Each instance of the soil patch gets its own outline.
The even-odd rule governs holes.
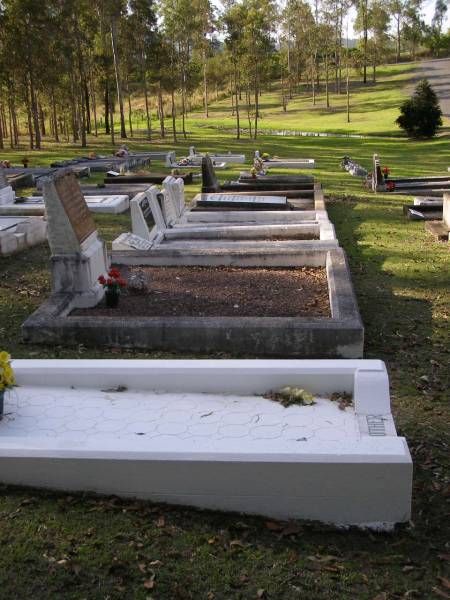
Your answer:
[[[95,307],[87,309],[76,309],[70,316],[162,316],[196,316],[295,317],[331,317],[326,270],[322,268],[269,268],[191,267],[130,267],[121,269],[123,277],[127,280],[138,271],[146,276],[150,289],[144,293],[130,289],[123,292],[118,309],[107,308],[103,302]]]

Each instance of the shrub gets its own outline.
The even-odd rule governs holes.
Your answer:
[[[396,123],[407,133],[408,137],[417,138],[430,138],[434,136],[442,125],[442,113],[437,96],[427,80],[422,80],[417,86],[414,93],[411,98],[405,101],[400,108],[401,115],[396,119]]]

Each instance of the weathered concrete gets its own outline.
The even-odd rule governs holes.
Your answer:
[[[24,340],[35,343],[136,348],[198,353],[227,352],[236,355],[332,358],[360,358],[363,352],[363,327],[359,314],[345,255],[341,248],[325,252],[312,252],[315,262],[322,258],[322,266],[326,266],[328,279],[332,318],[313,317],[309,318],[259,317],[117,317],[69,316],[73,306],[73,294],[53,294],[22,326]],[[301,261],[296,253],[285,259],[283,253],[276,257],[277,266],[290,266]],[[253,266],[267,266],[266,256],[248,254],[247,261]],[[223,259],[230,260],[230,253],[222,253]],[[239,260],[245,262],[245,254],[241,252]],[[216,264],[213,257],[210,264]]]

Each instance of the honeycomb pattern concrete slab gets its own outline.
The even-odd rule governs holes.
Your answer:
[[[120,392],[83,389],[46,387],[28,388],[16,388],[8,396],[5,406],[5,416],[0,425],[0,442],[11,437],[26,439],[51,438],[61,444],[81,444],[98,445],[125,441],[149,451],[166,449],[185,452],[198,451],[254,451],[295,453],[316,450],[341,452],[356,444],[361,436],[353,409],[339,410],[337,404],[325,398],[318,398],[314,406],[292,406],[288,408],[259,396],[163,393],[134,390]]]

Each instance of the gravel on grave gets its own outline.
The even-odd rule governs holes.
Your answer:
[[[326,270],[322,268],[244,268],[222,267],[121,267],[122,276],[128,281],[135,272],[145,273],[149,288],[147,292],[135,291],[130,288],[122,293],[118,308],[112,309],[106,307],[104,301],[95,307],[87,309],[76,309],[70,316],[148,316],[193,316],[197,317],[232,316],[259,317],[331,317]]]

